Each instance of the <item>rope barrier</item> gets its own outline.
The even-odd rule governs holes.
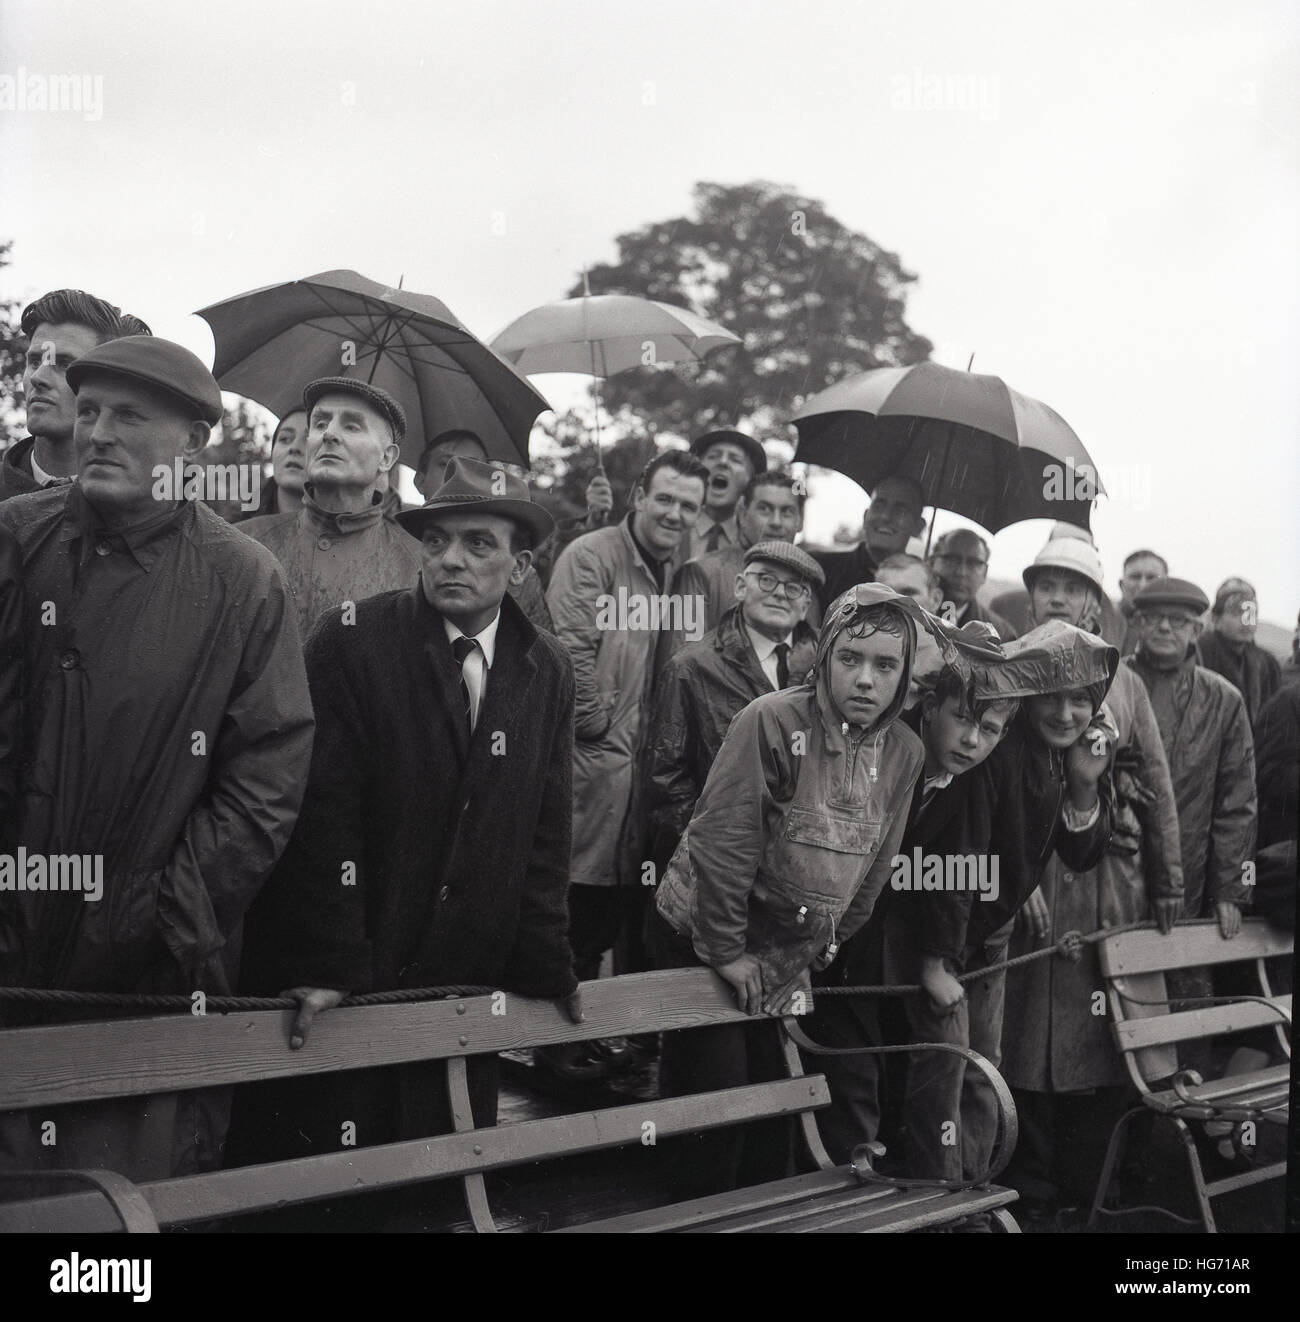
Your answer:
[[[101,993],[32,988],[0,988],[0,1003],[9,1003],[137,1010],[170,1010],[192,1012],[194,994]],[[493,994],[496,988],[473,985],[449,985],[444,986],[376,992],[347,996],[340,1004],[344,1007],[372,1006]],[[246,1011],[296,1009],[299,1003],[293,997],[204,996],[205,1011],[223,1013]]]

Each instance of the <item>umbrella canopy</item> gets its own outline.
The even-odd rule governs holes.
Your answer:
[[[348,270],[338,270],[245,293],[198,310],[212,329],[217,348],[213,373],[223,388],[254,399],[281,417],[302,403],[302,388],[314,379],[339,375],[355,377],[389,391],[402,405],[409,421],[401,459],[414,467],[426,441],[447,428],[466,428],[479,434],[491,458],[528,465],[528,437],[537,415],[551,406],[524,377],[480,342],[438,298],[385,286]]]
[[[794,460],[827,466],[852,478],[869,491],[888,475],[911,477],[921,485],[927,504],[962,514],[992,532],[1022,520],[1047,517],[1089,528],[1092,498],[1103,491],[1089,452],[1066,422],[1051,408],[1010,388],[998,377],[956,370],[928,362],[909,367],[872,370],[847,379],[815,395],[791,419],[800,436]]]
[[[742,340],[721,326],[675,305],[624,295],[594,295],[559,301],[533,309],[513,321],[493,338],[490,347],[523,373],[570,372],[604,378],[639,366],[699,359],[712,350]]]

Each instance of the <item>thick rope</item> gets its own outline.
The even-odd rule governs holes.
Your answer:
[[[193,1012],[193,994],[174,994],[100,993],[31,988],[0,988],[0,1002],[145,1011],[153,1010]],[[445,986],[387,991],[348,996],[340,1004],[344,1007],[371,1006],[493,994],[495,988],[472,985],[449,985]],[[215,1014],[245,1011],[297,1009],[298,1001],[291,997],[204,996],[204,1009]]]

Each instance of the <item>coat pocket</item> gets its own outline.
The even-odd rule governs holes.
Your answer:
[[[839,912],[849,903],[876,856],[882,835],[882,824],[848,812],[843,814],[792,807],[788,812],[784,826],[772,852],[770,872],[785,884],[819,895],[839,905]]]

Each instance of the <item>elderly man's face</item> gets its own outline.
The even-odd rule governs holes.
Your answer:
[[[34,330],[25,358],[22,378],[28,430],[32,435],[62,442],[73,436],[76,420],[75,394],[66,381],[66,371],[69,365],[99,345],[100,337],[92,328],[73,323],[41,323]]]
[[[1242,643],[1252,642],[1256,635],[1258,623],[1258,611],[1257,600],[1253,594],[1235,593],[1228,598],[1223,610],[1219,615],[1213,617],[1213,628],[1231,641]]]
[[[737,510],[738,529],[742,546],[747,547],[766,541],[792,542],[802,526],[802,515],[797,498],[791,489],[778,485],[760,485],[756,486],[749,500],[741,502]]]
[[[885,567],[876,571],[876,581],[902,595],[911,597],[931,613],[937,611],[940,601],[938,592],[931,588],[929,576],[924,566],[919,564],[903,566]]]
[[[471,512],[442,513],[427,523],[423,532],[421,582],[425,597],[434,608],[458,625],[465,633],[473,635],[493,619],[511,583],[520,584],[531,560],[531,551],[511,551],[511,539],[516,530],[512,520],[496,515],[478,514]]]
[[[960,609],[973,599],[987,578],[988,566],[987,554],[979,539],[972,534],[954,533],[945,538],[940,549],[933,556],[935,571],[940,583],[943,598],[950,600]]]
[[[1055,618],[1078,627],[1084,615],[1095,587],[1083,576],[1068,570],[1048,568],[1039,571],[1034,577],[1030,595],[1034,620],[1037,625]]]
[[[275,433],[272,448],[273,477],[278,487],[291,493],[301,494],[306,476],[307,413],[300,409],[292,412],[283,419]]]
[[[111,525],[127,526],[156,514],[160,508],[154,493],[156,466],[171,468],[177,456],[193,457],[203,450],[211,431],[207,424],[189,417],[183,402],[166,393],[112,374],[93,372],[83,380],[77,395],[74,440],[80,485],[85,496]]]
[[[864,539],[874,558],[879,561],[890,555],[905,551],[909,539],[920,532],[924,524],[919,489],[913,484],[903,479],[886,478],[877,485],[863,519]]]
[[[778,641],[786,637],[806,615],[810,599],[809,585],[803,577],[785,565],[756,559],[748,564],[737,577],[735,595],[742,606],[742,615],[746,623],[762,636]]]
[[[1185,607],[1165,605],[1150,605],[1136,610],[1132,618],[1137,632],[1139,650],[1159,662],[1180,661],[1201,632],[1199,616]]]
[[[1132,560],[1125,569],[1120,584],[1123,603],[1131,605],[1138,593],[1151,583],[1164,576],[1167,572],[1166,568],[1156,556],[1139,556]]]
[[[754,471],[746,452],[739,444],[728,441],[714,441],[698,456],[710,474],[705,496],[705,509],[718,522],[731,515],[744,489],[753,476]]]
[[[323,394],[311,409],[306,451],[307,480],[316,485],[368,489],[375,489],[378,473],[387,471],[396,462],[398,451],[388,419],[365,399],[345,392]]]

